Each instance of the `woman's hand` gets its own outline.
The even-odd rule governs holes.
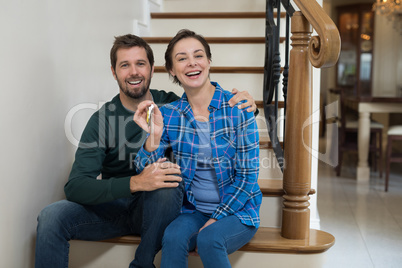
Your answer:
[[[138,106],[136,111],[134,115],[134,120],[142,129],[151,134],[154,135],[162,134],[163,126],[163,120],[162,115],[156,104],[152,101],[147,100],[142,102],[138,105]],[[151,114],[151,124],[148,124],[147,119],[147,113],[150,106],[153,106],[153,111]]]
[[[199,229],[199,233],[205,228],[210,225],[216,222],[217,220],[212,218],[208,220],[204,225],[204,226]]]
[[[163,118],[161,113],[156,104],[152,101],[147,100],[142,102],[138,105],[137,109],[134,115],[134,120],[142,129],[150,134],[145,144],[145,149],[149,152],[156,150],[159,146],[163,130]],[[148,124],[147,119],[147,114],[148,110],[153,104],[153,110],[150,116],[150,124]]]
[[[208,220],[204,225],[204,226],[199,229],[199,233],[205,228],[210,225],[216,222],[217,220],[212,218]],[[197,250],[198,250],[196,247],[194,251],[190,251],[189,254],[191,256],[199,256]]]

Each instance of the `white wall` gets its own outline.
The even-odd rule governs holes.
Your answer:
[[[0,266],[16,268],[23,267],[33,267],[34,244],[37,214],[47,204],[64,198],[63,186],[67,179],[76,148],[69,143],[64,132],[64,120],[69,110],[80,103],[96,103],[107,100],[119,92],[110,70],[109,53],[114,36],[133,32],[133,21],[136,16],[136,6],[140,0],[122,0],[118,1],[98,0],[0,0],[0,116],[2,151],[0,162],[1,177],[0,200],[1,219],[0,224]],[[93,111],[89,110],[74,117],[74,133],[78,138],[89,116]]]

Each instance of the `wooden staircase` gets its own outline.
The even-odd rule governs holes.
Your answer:
[[[248,90],[256,100],[260,113],[257,121],[260,131],[260,157],[271,157],[272,164],[276,161],[272,149],[272,145],[267,134],[262,102],[263,60],[256,66],[249,62],[243,65],[239,62],[233,61],[231,57],[245,58],[242,53],[246,54],[250,50],[258,50],[250,52],[256,53],[263,59],[265,42],[264,31],[259,31],[260,35],[252,35],[256,32],[251,30],[248,36],[241,36],[236,29],[246,19],[246,27],[251,27],[256,23],[265,29],[265,12],[164,12],[151,14],[151,23],[152,27],[151,36],[143,38],[153,47],[155,55],[155,72],[151,87],[175,92],[180,96],[184,91],[170,81],[163,65],[164,54],[167,44],[177,31],[185,27],[204,36],[211,46],[212,57],[211,74],[211,81],[217,81],[225,90],[230,90],[235,87],[241,90]],[[262,215],[266,206],[277,206],[270,209],[268,215],[261,216],[261,226],[252,240],[239,250],[246,254],[258,252],[258,254],[271,254],[281,253],[283,257],[279,257],[281,265],[266,266],[262,263],[252,267],[294,267],[287,259],[291,256],[299,256],[303,253],[310,262],[303,265],[297,263],[297,267],[320,267],[320,264],[314,265],[314,255],[325,252],[334,244],[335,240],[332,235],[323,231],[311,229],[307,225],[307,231],[300,232],[307,237],[290,237],[292,233],[284,238],[283,227],[283,218],[282,211],[284,195],[287,206],[291,203],[286,218],[297,210],[297,205],[304,203],[299,211],[303,211],[302,221],[307,221],[305,212],[309,209],[304,206],[308,199],[308,195],[315,194],[315,190],[310,188],[304,193],[303,202],[296,201],[292,203],[301,194],[286,195],[286,189],[291,189],[288,184],[284,185],[282,174],[278,167],[271,169],[262,167],[260,172],[259,183],[263,196],[263,204],[261,208]],[[141,237],[130,235],[102,241],[109,243],[124,245],[138,245]],[[208,29],[214,25],[218,28],[224,29],[230,25],[235,28],[227,30],[225,36],[209,35],[210,31]],[[225,46],[227,50],[233,51],[233,54],[227,54],[230,58],[219,57],[223,50],[221,46]],[[264,224],[264,218],[274,217],[277,219]],[[238,261],[234,261],[233,267],[245,267]],[[264,263],[270,263],[271,255],[265,257]],[[279,108],[284,108],[283,100],[278,103]],[[172,0],[164,2],[177,2],[181,0]],[[202,267],[197,264],[188,267]],[[284,36],[280,40],[283,47]],[[292,176],[298,171],[293,171]],[[275,214],[271,215],[271,209]],[[282,18],[286,14],[281,14]],[[230,64],[225,63],[230,60]],[[238,33],[232,36],[234,32]],[[310,164],[307,168],[311,168]]]

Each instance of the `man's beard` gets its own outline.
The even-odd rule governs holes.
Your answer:
[[[142,76],[143,81],[143,85],[141,86],[139,90],[130,90],[126,84],[126,82],[125,80],[123,85],[119,79],[117,79],[118,83],[118,84],[122,92],[127,96],[134,99],[141,99],[147,92],[149,88],[150,82],[150,80],[145,80]]]

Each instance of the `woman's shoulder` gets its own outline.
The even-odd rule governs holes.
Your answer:
[[[226,90],[219,86],[219,87],[215,88],[223,93],[221,95],[222,107],[233,111],[233,113],[242,114],[248,114],[253,115],[253,113],[251,112],[247,112],[247,108],[244,108],[240,109],[237,107],[241,104],[247,102],[244,100],[242,100],[232,107],[230,107],[229,102],[229,100],[235,96],[233,93],[227,90]]]
[[[181,114],[181,108],[182,104],[181,99],[180,99],[173,102],[169,103],[166,104],[161,107],[160,110],[164,118],[165,120],[166,118],[164,117],[168,117],[177,116]]]

